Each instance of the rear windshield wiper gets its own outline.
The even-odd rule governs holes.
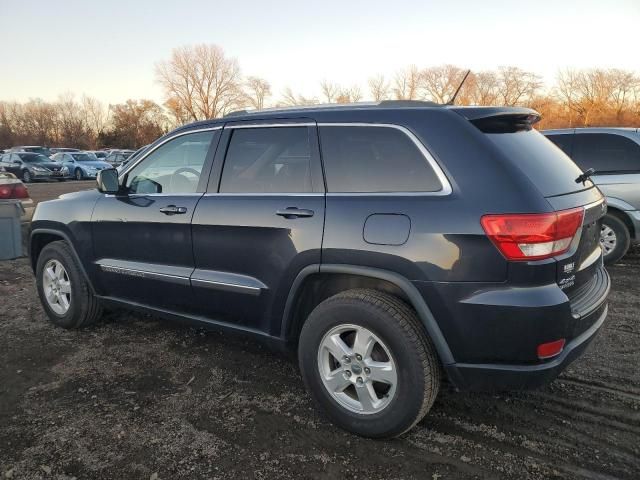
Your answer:
[[[594,168],[590,168],[585,171],[585,172],[578,176],[575,180],[576,183],[581,183],[585,184],[586,180],[587,180],[595,173],[595,169]]]

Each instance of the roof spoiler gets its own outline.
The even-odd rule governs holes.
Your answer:
[[[462,107],[451,109],[468,120],[484,133],[512,133],[520,131],[532,130],[534,124],[541,120],[541,115],[536,111],[528,108],[514,107]]]

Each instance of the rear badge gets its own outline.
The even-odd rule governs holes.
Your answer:
[[[563,266],[563,270],[565,274],[566,274],[570,273],[574,271],[575,263],[573,262],[566,264]]]
[[[572,275],[572,276],[562,279],[558,282],[558,284],[561,290],[572,287],[575,283],[575,275]]]

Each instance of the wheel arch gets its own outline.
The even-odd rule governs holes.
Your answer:
[[[414,308],[426,333],[432,340],[442,364],[447,365],[455,362],[450,349],[432,313],[423,297],[409,280],[397,273],[377,268],[340,264],[324,264],[322,265],[310,265],[301,270],[293,283],[286,302],[281,325],[281,337],[288,342],[295,342],[308,315],[320,302],[337,293],[354,288],[371,288],[393,294],[401,298]]]
[[[608,204],[607,209],[607,213],[615,216],[623,222],[629,232],[631,240],[632,239],[637,237],[639,233],[635,231],[635,227],[631,219],[627,213],[623,210],[614,205]]]
[[[81,271],[91,290],[95,295],[95,290],[91,281],[77,252],[73,243],[70,238],[66,233],[59,230],[44,228],[36,228],[30,232],[28,251],[32,271],[35,273],[38,258],[42,250],[47,245],[53,242],[62,240],[67,243]]]

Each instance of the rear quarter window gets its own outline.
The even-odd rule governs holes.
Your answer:
[[[524,173],[545,197],[574,192],[585,188],[582,184],[578,184],[574,181],[582,172],[574,162],[559,148],[538,131],[532,129],[509,133],[486,134],[489,139]],[[589,181],[585,184],[589,187],[594,185]]]
[[[398,128],[382,126],[321,126],[320,131],[320,142],[328,192],[345,193],[435,192],[442,190],[443,186],[421,150],[407,134]]]
[[[601,133],[581,133],[575,135],[572,158],[584,170],[592,167],[596,172],[607,173],[634,172],[640,171],[640,145],[629,138],[621,135]]]

